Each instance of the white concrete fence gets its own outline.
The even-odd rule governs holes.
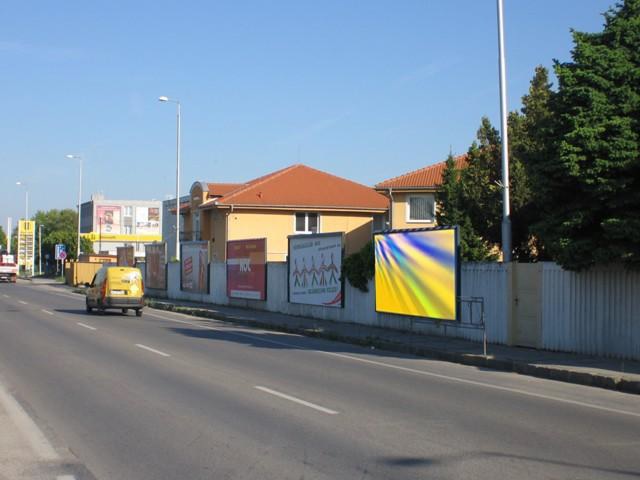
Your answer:
[[[578,273],[565,271],[553,263],[543,262],[539,282],[540,298],[539,305],[532,317],[537,324],[537,339],[534,346],[543,349],[640,360],[640,272],[630,272],[621,267],[600,268]],[[374,284],[369,282],[369,292],[362,292],[346,282],[344,308],[336,308],[288,303],[287,298],[287,263],[273,262],[267,265],[267,301],[228,298],[226,294],[226,265],[222,263],[210,263],[210,291],[207,295],[180,291],[180,264],[168,263],[168,287],[166,291],[148,290],[148,295],[262,310],[307,317],[413,331],[435,335],[462,338],[478,341],[482,340],[482,330],[463,327],[466,323],[479,321],[479,309],[474,307],[470,317],[469,306],[463,304],[461,311],[461,324],[443,321],[438,323],[417,318],[376,312]],[[507,265],[496,263],[464,263],[461,270],[461,297],[483,297],[487,335],[489,343],[506,344],[518,344],[516,332],[520,320],[514,310],[513,273],[518,264]]]

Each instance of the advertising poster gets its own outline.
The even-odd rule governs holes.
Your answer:
[[[112,206],[100,205],[96,207],[96,219],[95,223],[102,234],[121,234],[121,206]]]
[[[34,262],[35,221],[25,220],[20,220],[18,226],[18,265],[23,267],[28,270],[32,269]]]
[[[289,302],[338,308],[343,307],[343,291],[341,277],[343,246],[343,233],[330,233],[324,234],[290,236],[288,252]]]
[[[136,229],[136,234],[160,234],[160,212],[159,208],[151,207],[136,207],[135,211]]]
[[[131,267],[135,266],[135,254],[133,246],[126,246],[122,247],[116,247],[117,262],[117,266],[127,267]]]
[[[266,238],[254,239],[227,241],[227,296],[231,298],[239,298],[261,300],[266,300]]]
[[[376,311],[381,312],[415,316],[439,320],[457,321],[457,308],[459,269],[457,228],[435,228],[385,232],[374,235],[375,251],[375,275]]]
[[[145,272],[146,284],[148,288],[159,289],[166,290],[167,286],[166,281],[166,244],[164,243],[145,244]]]
[[[186,291],[200,293],[208,293],[208,281],[209,247],[206,241],[200,242],[183,242],[181,245],[181,290]]]

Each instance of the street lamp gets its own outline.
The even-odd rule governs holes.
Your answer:
[[[17,181],[16,184],[17,185],[22,187],[25,188],[25,221],[29,219],[28,213],[29,209],[28,207],[29,199],[28,185],[25,182],[21,181]]]
[[[180,261],[180,227],[179,229],[180,221],[180,162],[181,140],[181,105],[179,100],[171,99],[166,96],[161,96],[157,99],[161,102],[166,102],[175,103],[177,107],[177,132],[176,155],[176,247],[175,258]]]
[[[38,232],[39,250],[39,274],[41,277],[42,273],[42,229],[43,227],[41,223],[38,228]]]
[[[76,261],[80,260],[79,259],[81,249],[80,244],[80,233],[81,229],[80,225],[81,221],[81,204],[82,182],[82,175],[83,159],[81,155],[67,154],[65,158],[71,159],[75,159],[79,160],[79,167],[80,165],[79,174],[79,183],[77,213],[78,218],[77,233],[77,238]]]

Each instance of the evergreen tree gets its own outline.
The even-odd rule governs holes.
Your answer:
[[[3,251],[8,249],[7,240],[6,234],[5,233],[2,227],[0,225],[0,250],[4,250]]]
[[[629,265],[640,266],[640,0],[626,0],[605,14],[604,31],[594,34],[573,32],[575,48],[572,53],[573,62],[554,64],[559,83],[556,106],[558,124],[555,128],[558,141],[556,158],[542,158],[538,170],[546,185],[541,203],[544,218],[535,226],[548,250],[559,263],[569,269],[583,269],[599,262],[623,261]]]
[[[436,196],[438,206],[436,217],[438,225],[459,225],[461,258],[465,261],[476,261],[495,260],[496,256],[491,254],[490,247],[475,231],[468,213],[463,206],[462,186],[460,178],[461,171],[457,169],[453,155],[449,153],[443,175],[443,182]]]

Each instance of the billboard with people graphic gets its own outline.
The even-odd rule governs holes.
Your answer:
[[[341,272],[344,242],[344,233],[332,233],[289,236],[288,251],[288,268],[289,302],[340,308],[344,306],[343,287],[341,279]]]

